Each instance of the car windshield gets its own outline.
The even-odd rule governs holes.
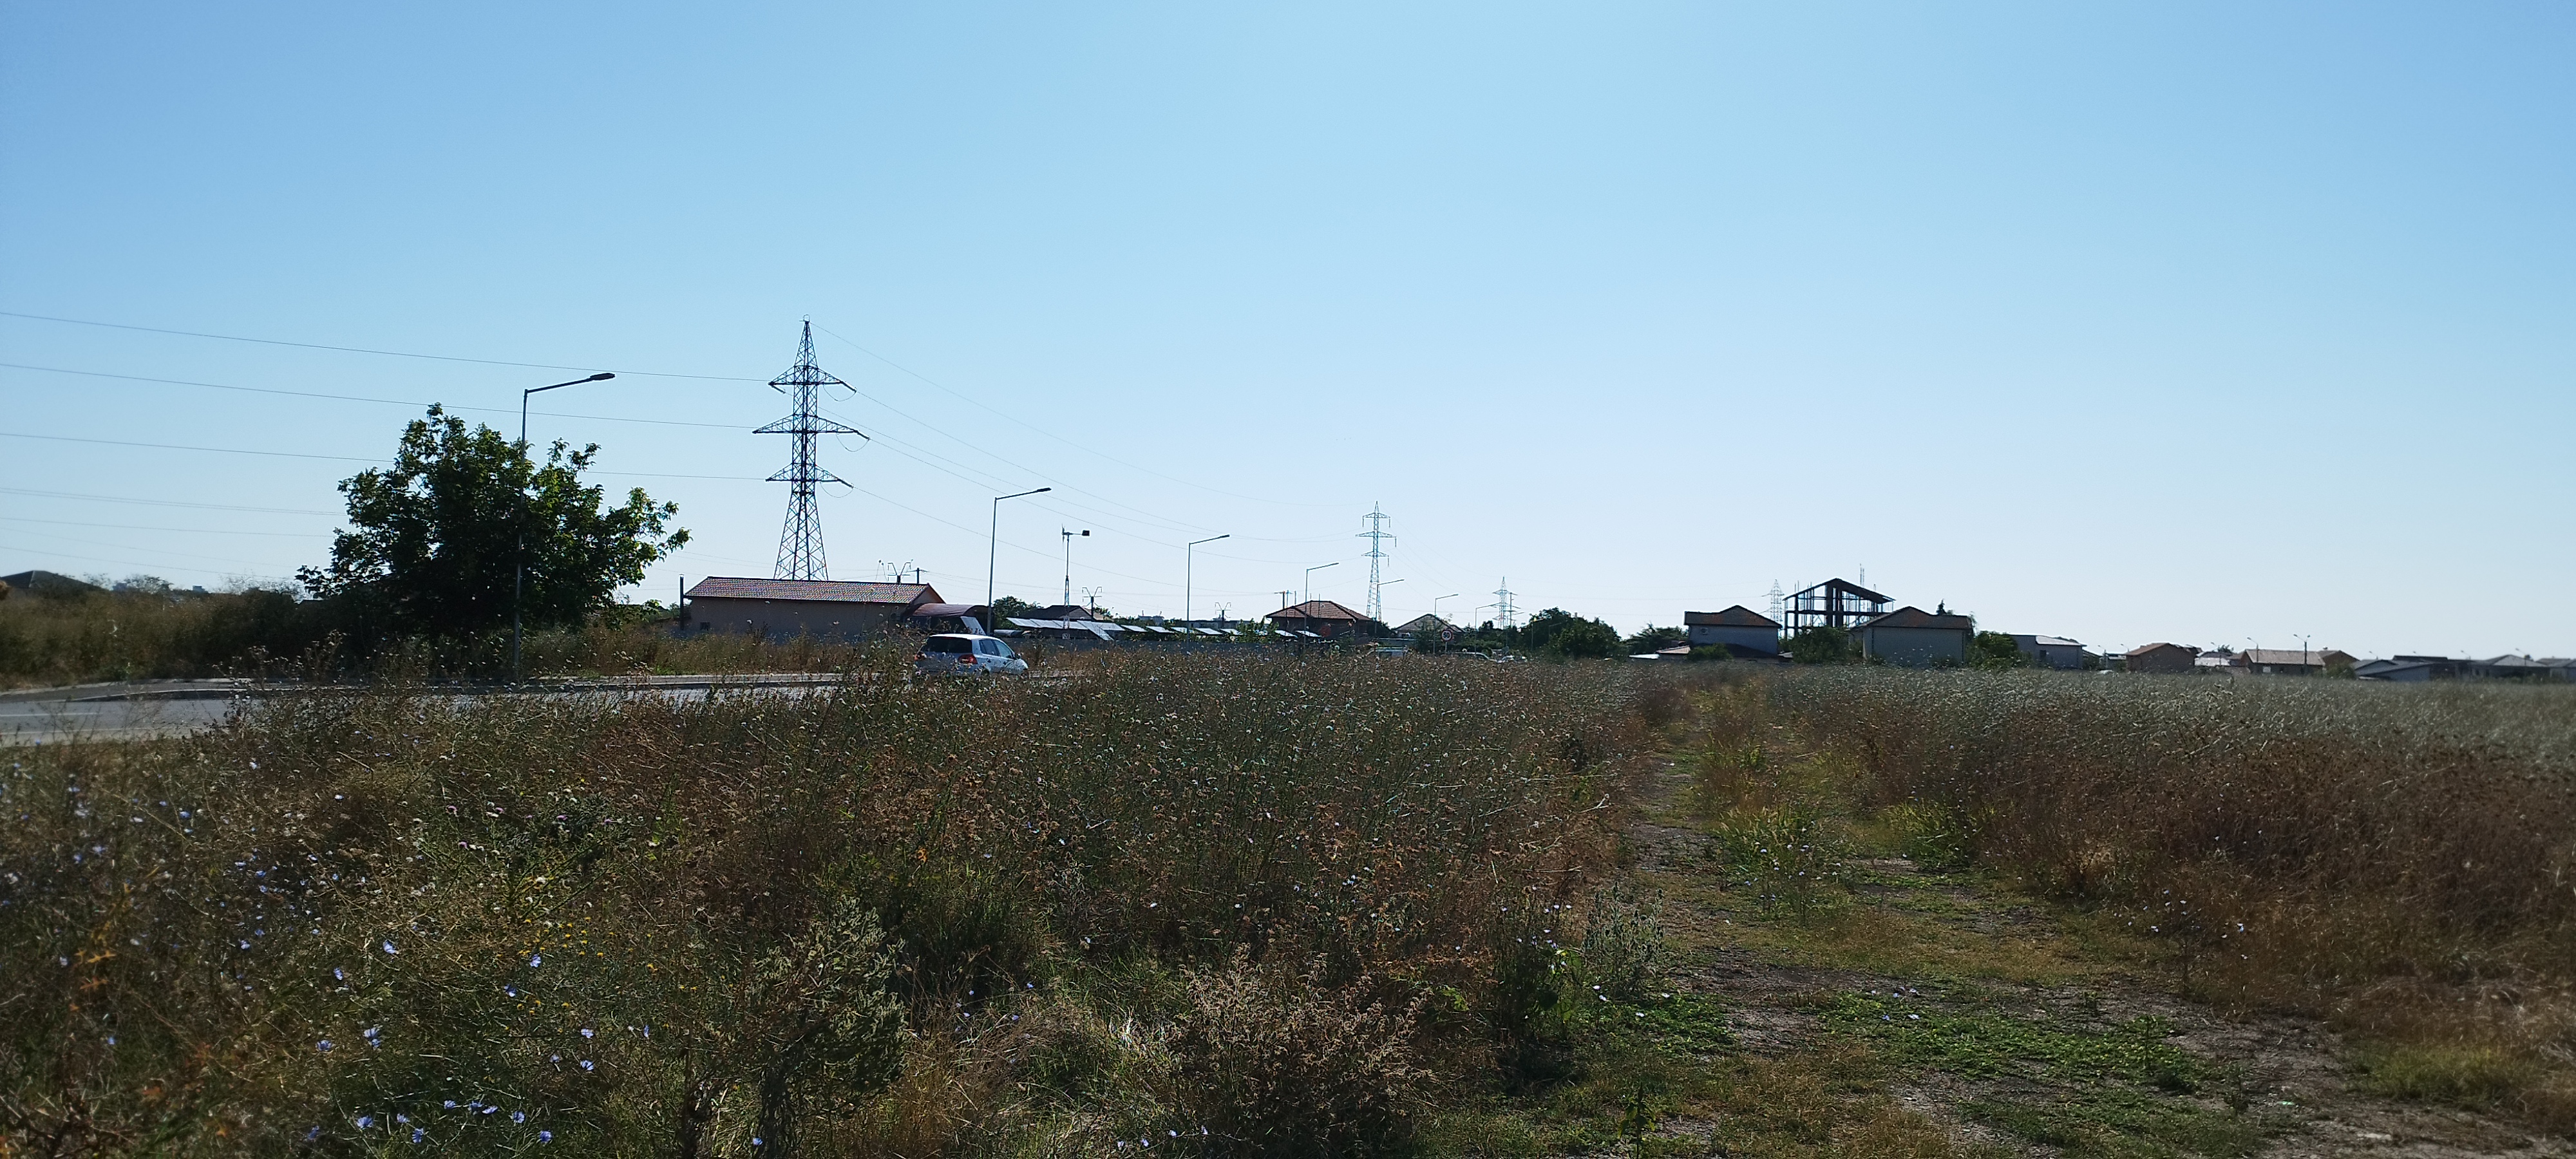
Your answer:
[[[971,641],[960,637],[939,636],[928,639],[923,646],[924,653],[949,654],[965,653],[971,650]]]

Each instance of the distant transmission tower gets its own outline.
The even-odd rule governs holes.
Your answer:
[[[1776,579],[1769,593],[1769,617],[1776,622],[1780,622],[1784,613],[1784,603],[1785,597],[1779,583]]]
[[[795,407],[792,415],[756,429],[756,433],[773,433],[794,435],[792,463],[768,480],[791,482],[791,500],[782,533],[773,578],[800,580],[829,579],[815,490],[820,482],[847,483],[816,465],[814,439],[817,434],[857,434],[866,439],[864,433],[819,416],[819,390],[827,384],[849,389],[849,385],[816,366],[810,319],[805,322],[795,365],[768,385],[790,395]]]
[[[1371,540],[1371,548],[1366,554],[1370,563],[1366,607],[1368,619],[1384,622],[1381,594],[1382,562],[1388,556],[1382,549],[1382,542],[1398,538],[1383,530],[1383,523],[1391,517],[1382,512],[1379,504],[1373,503],[1373,511],[1364,517],[1369,529],[1356,535]]]
[[[1498,597],[1497,610],[1497,618],[1502,625],[1507,628],[1516,626],[1516,614],[1513,604],[1513,593],[1509,590],[1507,576],[1495,593]]]

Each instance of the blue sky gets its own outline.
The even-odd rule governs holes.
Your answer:
[[[825,530],[837,579],[914,563],[949,595],[981,596],[991,495],[1056,486],[1003,508],[1000,589],[1049,600],[1063,585],[1059,527],[1083,528],[1072,579],[1117,612],[1179,612],[1185,539],[1232,533],[1197,553],[1197,610],[1263,613],[1314,564],[1317,596],[1362,602],[1361,515],[1378,502],[1394,517],[1389,617],[1488,605],[1505,576],[1524,610],[1559,604],[1632,629],[1859,570],[1897,599],[2118,649],[2155,640],[2400,652],[2576,652],[2576,337],[2575,10],[2547,4],[1254,6],[48,5],[0,3],[0,310],[93,322],[619,372],[617,381],[543,396],[533,434],[601,444],[605,481],[678,501],[695,541],[639,593],[667,599],[684,575],[768,575],[784,508],[785,439],[747,433],[786,409],[769,388],[810,315],[823,365],[859,388],[829,408],[877,438],[826,443]],[[542,368],[346,353],[0,316],[0,569],[159,574],[187,584],[284,575],[326,556],[339,478],[388,453],[401,423],[434,399],[508,429],[518,389],[567,377]],[[26,434],[338,457],[299,458],[30,439]]]

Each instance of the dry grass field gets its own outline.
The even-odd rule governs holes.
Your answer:
[[[611,697],[312,696],[279,700],[189,740],[15,748],[0,766],[0,1154],[1635,1155],[2533,1155],[2569,1153],[2574,694],[2563,688],[2386,688],[2320,683],[1339,658],[1107,657],[1048,681],[915,683],[883,652],[825,694],[730,693],[700,704]]]

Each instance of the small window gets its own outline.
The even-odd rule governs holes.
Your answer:
[[[995,655],[1007,658],[1014,657],[1015,653],[1010,648],[1007,643],[996,640],[993,644]]]
[[[976,649],[979,653],[986,655],[1000,655],[999,641],[986,639],[975,641]]]
[[[923,649],[924,653],[941,654],[961,654],[970,651],[970,641],[959,637],[939,636],[931,638],[925,642]]]

